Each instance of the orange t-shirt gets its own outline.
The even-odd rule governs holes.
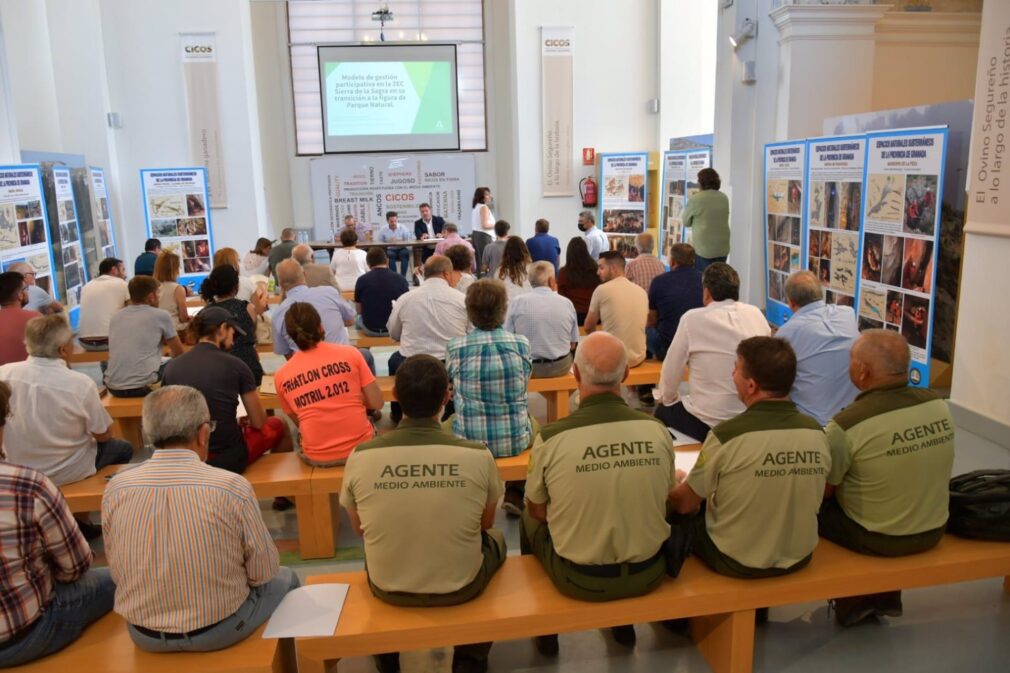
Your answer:
[[[376,380],[362,355],[355,347],[322,342],[309,351],[299,351],[275,373],[275,384],[284,412],[297,418],[301,433],[302,451],[306,457],[318,462],[327,462],[346,459],[358,444],[373,438],[373,428],[368,419],[362,389]]]

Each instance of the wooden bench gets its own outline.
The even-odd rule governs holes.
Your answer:
[[[66,361],[70,364],[79,364],[108,361],[109,357],[109,351],[88,351],[82,348],[79,344],[75,344],[73,351]],[[256,348],[257,352],[261,354],[268,354],[273,353],[273,343],[257,343]],[[184,350],[189,350],[192,346],[183,343]],[[169,356],[170,352],[166,348],[163,352],[165,356]]]
[[[746,673],[752,670],[756,609],[855,595],[947,584],[1010,575],[1010,544],[968,540],[946,536],[936,548],[922,554],[892,559],[859,555],[822,540],[809,567],[789,576],[756,580],[740,580],[717,575],[695,558],[688,559],[678,579],[666,578],[659,588],[643,597],[601,603],[581,602],[563,596],[557,591],[535,558],[510,556],[481,596],[463,605],[440,608],[399,608],[380,602],[371,595],[364,571],[308,577],[308,584],[343,583],[351,585],[335,633],[331,637],[295,639],[300,673],[324,673],[328,661],[392,651],[405,651],[495,640],[499,641],[679,618],[691,618],[691,637],[715,673]]]
[[[205,653],[184,653],[180,652],[159,654],[144,652],[135,646],[129,636],[126,623],[118,614],[110,613],[88,627],[77,640],[59,652],[25,665],[11,669],[23,673],[43,673],[85,671],[101,671],[105,673],[175,673],[179,671],[189,671],[205,673],[295,673],[294,653],[288,641],[262,638],[265,625],[245,640],[227,649]]]

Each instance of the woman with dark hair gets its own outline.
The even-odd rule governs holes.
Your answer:
[[[262,237],[257,240],[253,250],[246,253],[242,260],[240,275],[244,276],[261,275],[266,275],[269,267],[269,255],[272,249],[272,243],[270,239]]]
[[[214,268],[201,285],[200,292],[208,306],[219,306],[228,311],[245,334],[236,334],[230,352],[248,365],[254,376],[257,388],[262,382],[263,370],[256,348],[256,321],[267,309],[266,297],[261,293],[256,293],[253,297],[253,302],[237,299],[239,288],[239,275],[237,270],[229,264],[223,264]]]
[[[727,196],[720,191],[721,181],[718,173],[712,167],[699,170],[698,177],[699,191],[689,198],[682,215],[683,224],[685,228],[691,227],[691,243],[695,249],[695,268],[702,272],[712,262],[726,262],[730,249],[729,204]]]
[[[296,302],[284,314],[285,331],[299,349],[275,374],[276,389],[284,411],[300,429],[301,437],[299,456],[309,465],[320,467],[343,465],[357,445],[374,437],[374,429],[369,420],[368,412],[383,407],[382,395],[375,378],[360,352],[355,347],[324,342],[325,332],[318,312],[310,303]]]
[[[475,259],[478,269],[482,268],[484,248],[492,243],[495,224],[495,218],[490,209],[491,197],[491,190],[486,187],[478,187],[475,191],[472,201],[471,230],[471,237],[475,251]]]
[[[340,233],[339,238],[342,248],[332,250],[332,256],[330,267],[341,291],[354,291],[357,279],[369,271],[369,267],[367,263],[367,253],[363,250],[357,248],[358,236],[355,230],[351,228],[345,228]]]
[[[528,267],[532,262],[530,254],[524,241],[519,236],[511,236],[507,241],[503,251],[501,260],[496,272],[496,277],[504,283],[508,299],[520,294],[533,291],[528,279]]]
[[[567,246],[565,258],[565,266],[561,267],[557,278],[558,292],[569,299],[575,306],[578,322],[581,326],[585,322],[593,292],[600,283],[597,273],[598,263],[591,257],[584,237],[573,237]]]

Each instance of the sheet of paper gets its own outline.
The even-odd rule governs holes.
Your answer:
[[[263,638],[320,637],[333,635],[341,613],[349,588],[349,584],[320,584],[300,587],[288,593],[273,613],[263,634]]]
[[[673,443],[675,447],[693,444],[698,444],[702,443],[701,440],[693,438],[668,426],[668,430],[673,438]]]
[[[244,406],[243,400],[239,396],[238,403],[236,414],[236,418],[240,419],[248,415]]]
[[[675,453],[675,468],[689,474],[695,465],[701,452],[699,451],[679,451]]]
[[[277,394],[274,377],[271,375],[264,375],[260,387],[260,393],[275,395]]]

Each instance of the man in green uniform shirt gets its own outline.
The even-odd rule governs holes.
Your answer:
[[[358,446],[347,461],[340,500],[356,532],[363,537],[369,584],[374,595],[384,602],[407,607],[455,606],[479,595],[505,560],[506,546],[502,532],[491,528],[503,487],[493,456],[484,444],[459,439],[442,430],[439,419],[450,394],[448,376],[443,363],[429,355],[417,355],[406,359],[396,372],[394,391],[405,417],[396,430]],[[491,643],[457,646],[453,662],[453,672],[487,671],[487,658]],[[378,655],[377,666],[382,673],[400,670],[398,653]]]
[[[836,415],[826,427],[833,457],[828,493],[819,517],[820,536],[860,553],[883,556],[901,556],[925,551],[936,545],[943,536],[948,515],[949,489],[954,450],[954,424],[946,402],[931,390],[907,386],[910,352],[906,339],[895,331],[876,329],[864,331],[851,348],[849,373],[853,383],[861,392],[852,404]],[[851,626],[874,615],[896,617],[903,614],[900,591],[835,599],[836,619],[843,626]]]
[[[713,168],[704,168],[697,173],[699,190],[689,197],[682,213],[683,226],[690,231],[689,243],[695,248],[695,268],[702,273],[707,266],[715,262],[726,262],[730,249],[729,203],[726,195],[720,191],[721,178]]]
[[[559,592],[578,600],[605,601],[647,594],[659,585],[665,572],[664,544],[671,534],[665,511],[675,476],[673,445],[666,427],[651,416],[629,408],[620,395],[620,386],[628,372],[626,349],[621,341],[608,333],[594,333],[583,340],[576,351],[574,369],[582,404],[572,415],[542,428],[531,449],[526,490],[527,505],[522,515],[520,537],[523,554],[536,554]],[[555,655],[558,650],[557,635],[537,637],[537,647],[543,655]],[[620,643],[631,647],[635,641],[634,627],[614,627],[614,636]]]

